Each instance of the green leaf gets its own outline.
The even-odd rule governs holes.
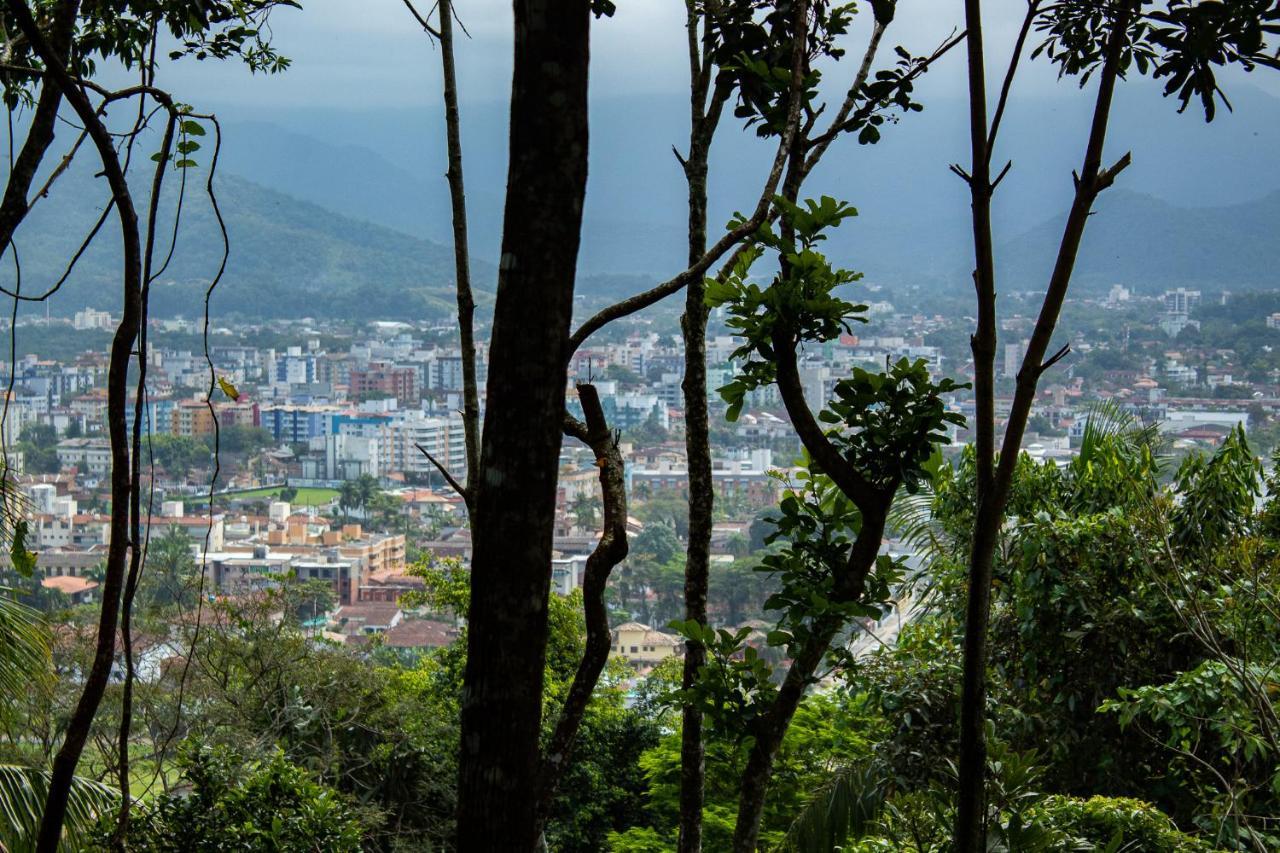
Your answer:
[[[15,525],[10,551],[11,561],[16,571],[24,578],[32,578],[37,565],[37,554],[26,550],[25,541],[29,531],[28,522],[20,519]]]

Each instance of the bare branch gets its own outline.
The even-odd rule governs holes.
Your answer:
[[[654,304],[686,287],[689,283],[702,277],[712,265],[739,242],[753,233],[766,221],[772,206],[772,200],[797,138],[801,111],[800,103],[802,98],[792,97],[786,124],[779,141],[774,160],[752,216],[727,232],[695,263],[671,279],[648,290],[607,307],[586,321],[571,335],[567,352],[570,356],[593,334],[608,323],[634,313]]]
[[[1070,353],[1071,349],[1069,344],[1062,347],[1053,355],[1038,367],[1037,374],[1041,375],[1046,372]]]
[[[844,100],[832,121],[828,131],[809,151],[805,165],[805,173],[811,172],[836,136],[831,131],[845,123],[857,102],[857,98],[867,81],[886,26],[877,20],[874,25],[869,42],[858,70]]]
[[[437,40],[441,39],[441,35],[440,31],[430,25],[426,18],[420,14],[416,8],[410,0],[403,0],[405,6],[426,33]]]
[[[423,455],[439,472],[454,491],[465,500],[467,499],[467,491],[453,476],[446,467],[419,443],[415,443],[415,446]]]
[[[836,123],[821,135],[807,141],[807,145],[810,149],[825,148],[836,136],[857,127],[873,114],[881,102],[868,101],[848,118],[837,124]],[[913,81],[925,73],[933,64],[966,39],[968,33],[962,32],[945,41],[930,55],[897,81],[895,88],[888,93],[890,96],[904,84]],[[806,171],[812,168],[806,164]]]
[[[573,749],[587,705],[607,661],[612,639],[605,602],[605,592],[610,573],[627,555],[629,548],[626,529],[627,509],[624,462],[615,436],[608,426],[596,387],[580,383],[577,388],[586,423],[566,415],[564,433],[585,442],[593,451],[599,471],[604,513],[601,538],[587,560],[583,581],[583,604],[587,635],[583,655],[567,694],[554,731],[542,754],[538,794],[538,819],[541,827],[549,814],[551,803]]]
[[[999,185],[1011,169],[1012,162],[1010,159],[991,183],[991,191],[994,191]]]
[[[993,151],[996,139],[1008,101],[1018,66],[1019,67],[1026,40],[1039,9],[1040,0],[1028,0],[1028,6],[1003,82],[996,109],[987,138],[986,150],[989,164]]]

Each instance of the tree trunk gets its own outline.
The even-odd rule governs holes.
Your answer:
[[[62,89],[47,78],[41,86],[26,138],[13,163],[0,204],[0,254],[8,250],[14,233],[29,211],[29,195],[34,178],[54,140],[58,112],[62,102]],[[49,46],[57,56],[66,56],[78,13],[79,0],[64,0],[53,14],[54,24],[49,35]]]
[[[1017,377],[1016,389],[996,466],[994,441],[994,360],[996,345],[995,281],[990,220],[990,147],[994,130],[987,130],[979,0],[966,0],[969,35],[971,130],[974,165],[969,181],[972,188],[979,316],[972,346],[975,358],[978,481],[977,510],[969,570],[964,647],[955,849],[961,853],[979,853],[986,847],[985,802],[986,758],[985,728],[987,640],[994,555],[1026,425],[1041,376],[1067,351],[1046,359],[1095,197],[1130,163],[1127,154],[1109,169],[1102,169],[1101,161],[1113,98],[1136,0],[1128,0],[1119,8],[1106,51],[1082,169],[1076,179],[1076,190],[1042,306]],[[1012,67],[1004,89],[1012,78]]]
[[[490,354],[489,391],[476,489],[469,637],[462,703],[457,844],[462,851],[533,850],[537,842],[535,796],[539,767],[539,742],[557,469],[563,423],[568,337],[587,168],[587,90],[589,7],[587,0],[518,0],[515,4],[515,51],[510,128],[510,160],[499,280]]]
[[[467,468],[466,491],[462,494],[470,514],[474,506],[474,473],[479,469],[479,402],[474,335],[474,315],[475,307],[470,278],[468,224],[463,173],[460,122],[454,56],[452,4],[450,0],[443,0],[440,5],[440,33],[448,158],[447,178],[450,192],[454,246],[456,287],[463,382],[463,413]]]
[[[123,251],[123,314],[111,345],[108,375],[108,423],[112,460],[110,538],[95,653],[80,697],[68,723],[62,746],[54,758],[49,788],[37,840],[38,853],[57,853],[73,778],[97,710],[106,689],[114,659],[118,614],[129,548],[131,479],[127,414],[128,392],[128,366],[140,326],[142,263],[138,216],[112,138],[82,91],[71,80],[64,57],[45,38],[22,0],[8,0],[8,7],[48,71],[43,86],[56,85],[74,109],[98,151],[111,190],[121,228]]]
[[[706,340],[708,314],[703,278],[689,281],[681,327],[686,354],[682,390],[684,400],[689,508],[684,590],[684,619],[706,625],[709,578],[709,553],[713,522],[714,489],[712,473],[707,395]],[[692,268],[706,252],[707,238],[707,186],[709,150],[727,94],[717,87],[709,106],[707,100],[712,58],[710,54],[711,22],[704,19],[699,39],[699,10],[690,2],[687,28],[689,41],[691,86],[689,151],[683,165],[687,186],[688,212],[688,263]],[[704,798],[705,756],[702,710],[693,704],[686,704],[682,710],[680,812],[678,832],[679,853],[698,853],[702,845],[702,814]],[[686,690],[694,684],[705,661],[705,650],[700,642],[687,642],[681,683]]]
[[[848,623],[845,618],[828,616],[818,622],[809,642],[796,656],[770,708],[752,733],[755,737],[742,778],[733,846],[734,853],[756,853],[764,806],[775,759],[796,710],[833,640]],[[875,564],[883,536],[888,502],[878,513],[863,513],[861,530],[851,548],[847,565],[843,569],[833,597],[842,602],[854,601],[862,596],[866,578]]]
[[[994,363],[997,344],[995,277],[991,217],[991,187],[984,47],[980,0],[965,0],[970,118],[971,166],[970,185],[975,263],[974,280],[977,302],[977,328],[971,339],[975,368],[976,521],[972,545],[963,660],[963,679],[960,730],[959,783],[955,840],[957,851],[977,853],[985,836],[982,818],[985,808],[985,685],[986,643],[991,563],[1000,514],[992,499],[994,455]]]
[[[543,755],[537,795],[538,801],[537,830],[541,837],[559,784],[571,756],[586,710],[608,658],[612,644],[605,596],[608,580],[614,568],[626,557],[629,547],[627,535],[627,500],[625,486],[625,464],[615,436],[609,427],[595,386],[581,383],[578,390],[585,418],[584,424],[566,415],[565,433],[581,440],[592,449],[598,464],[604,511],[601,538],[587,559],[582,586],[586,638],[582,657],[567,695],[554,731]]]

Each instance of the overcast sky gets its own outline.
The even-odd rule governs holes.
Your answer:
[[[439,55],[399,0],[303,0],[305,10],[280,9],[272,18],[275,43],[294,63],[285,75],[252,77],[236,64],[184,60],[165,69],[160,79],[189,103],[216,105],[239,103],[257,108],[318,106],[351,108],[426,105],[439,102]],[[688,84],[683,31],[684,3],[677,0],[618,0],[616,17],[595,22],[593,29],[592,97],[613,95],[678,92]],[[509,0],[457,0],[458,15],[473,38],[457,45],[463,101],[506,99],[509,89],[511,54],[511,5]],[[897,18],[886,39],[920,54],[928,51],[961,24],[962,10],[960,0],[901,0]],[[999,76],[1025,7],[1025,0],[990,0],[986,5],[988,46],[993,79]],[[963,90],[963,52],[956,51],[926,82],[932,94],[960,94]],[[1022,80],[1022,94],[1045,94],[1056,86],[1052,70],[1042,61]],[[857,54],[867,35],[869,10],[849,37],[850,54]],[[837,85],[854,71],[852,59],[844,60],[831,81]],[[1280,75],[1269,75],[1273,79],[1256,81],[1280,94]],[[418,0],[421,8],[427,8],[432,0]]]

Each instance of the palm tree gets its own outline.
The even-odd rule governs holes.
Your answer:
[[[191,580],[195,574],[195,564],[192,552],[192,541],[190,535],[182,528],[172,525],[165,533],[150,545],[147,556],[149,586],[148,604],[154,608],[178,605],[185,607],[194,604],[195,592]]]
[[[347,481],[343,482],[339,489],[338,506],[342,510],[343,524],[347,524],[349,520],[349,511],[360,505],[360,498],[359,489],[355,481]]]
[[[12,765],[0,765],[0,846],[9,853],[23,853],[35,850],[35,841],[46,797],[50,774],[46,771]],[[101,783],[81,777],[74,777],[72,784],[63,833],[64,849],[83,849],[102,816],[118,809],[119,795],[117,790]]]
[[[16,698],[29,690],[32,682],[51,677],[49,636],[40,613],[16,601],[8,588],[0,588],[0,705],[8,712]],[[15,765],[0,765],[0,848],[12,853],[33,850],[46,798],[50,774],[45,770]],[[73,781],[64,830],[64,841],[69,849],[79,849],[101,817],[118,807],[119,795],[115,789],[94,781],[77,777]]]
[[[50,636],[40,613],[18,601],[12,588],[0,586],[0,713],[11,713],[18,697],[28,693],[32,684],[52,676]],[[0,849],[13,853],[34,849],[51,774],[44,770],[22,766],[0,764]],[[13,570],[34,580],[36,556],[25,549],[27,500],[10,477],[8,466],[0,470],[0,541],[7,542]],[[90,830],[96,826],[100,817],[116,807],[119,797],[114,788],[77,777],[73,782],[64,829],[64,839],[70,849],[79,849]]]
[[[576,526],[583,530],[591,529],[595,523],[597,513],[595,501],[587,491],[579,491],[573,500],[570,509],[575,519]]]

